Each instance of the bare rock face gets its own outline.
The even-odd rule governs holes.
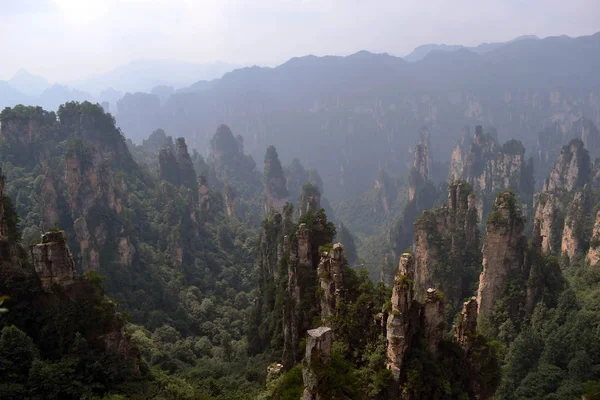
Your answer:
[[[448,186],[448,205],[432,211],[425,211],[419,219],[414,223],[415,285],[416,298],[420,301],[424,301],[426,296],[426,289],[433,287],[440,288],[450,303],[457,309],[460,305],[460,301],[463,297],[462,289],[465,284],[463,274],[458,271],[469,262],[469,255],[465,250],[477,249],[479,244],[477,214],[474,198],[470,185],[460,182],[456,182]]]
[[[300,338],[301,327],[305,325],[304,316],[301,312],[301,304],[304,294],[303,277],[307,276],[312,268],[312,244],[309,229],[305,223],[299,225],[296,235],[297,241],[291,245],[291,251],[288,269],[287,305],[284,311],[284,345],[283,364],[288,368],[298,363],[296,352]]]
[[[465,354],[469,353],[476,337],[478,310],[478,304],[476,298],[473,297],[464,303],[462,311],[458,323],[454,326],[455,338],[457,342]]]
[[[565,206],[561,197],[551,193],[541,193],[538,197],[538,202],[535,215],[535,221],[534,238],[538,237],[540,248],[545,253],[551,253],[558,254],[561,248],[562,232],[564,225]]]
[[[579,224],[581,216],[588,209],[592,207],[586,205],[586,197],[583,192],[579,191],[574,194],[572,201],[569,204],[568,210],[565,219],[561,247],[561,253],[567,255],[571,261],[577,255],[582,253],[584,244],[583,242],[584,238],[579,234],[577,225]]]
[[[392,308],[388,317],[386,337],[387,341],[387,366],[391,371],[396,382],[400,381],[403,360],[406,353],[410,347],[412,340],[412,331],[414,327],[415,315],[418,317],[419,312],[418,307],[413,307],[413,301],[414,259],[411,253],[404,253],[401,257],[398,272],[395,278],[392,294]]]
[[[523,204],[531,204],[533,197],[533,160],[525,160],[525,150],[520,141],[511,140],[500,146],[492,136],[484,133],[481,126],[477,126],[470,144],[464,143],[469,138],[463,135],[463,141],[454,149],[451,162],[450,176],[452,181],[460,179],[467,181],[472,187],[478,199],[476,204],[479,219],[482,220],[484,215],[490,207],[489,197],[498,191],[510,189],[520,191]]]
[[[585,149],[583,140],[575,139],[562,149],[559,155],[556,163],[549,177],[544,184],[543,192],[551,192],[557,190],[562,190],[571,191],[577,188],[581,188],[588,181],[591,171],[591,163],[589,155]]]
[[[442,340],[444,336],[445,324],[445,317],[444,302],[441,294],[436,291],[436,289],[430,288],[427,291],[427,297],[423,306],[423,329],[426,342],[431,353],[437,354],[438,345]]]
[[[483,247],[483,271],[481,272],[477,296],[478,310],[479,315],[492,311],[495,303],[502,295],[507,277],[512,273],[523,269],[525,265],[525,257],[527,242],[524,232],[524,222],[514,193],[507,191],[498,195],[494,206],[494,210],[487,221],[486,235]]]
[[[317,272],[319,277],[321,292],[321,318],[324,324],[336,313],[336,305],[343,295],[344,287],[344,277],[343,270],[346,262],[344,254],[344,249],[342,243],[335,243],[331,251],[323,255],[319,263]]]
[[[592,212],[595,202],[592,195],[596,184],[595,180],[596,170],[592,168],[588,152],[584,147],[583,140],[575,139],[563,147],[551,173],[549,177],[545,182],[542,191],[538,196],[535,218],[534,233],[534,244],[540,248],[543,253],[568,256],[569,260],[574,260],[576,256],[582,253],[592,233],[583,219]]]
[[[67,244],[65,235],[63,231],[57,232],[48,232],[42,236],[42,243],[31,246],[31,254],[35,270],[41,282],[42,286],[45,290],[50,290],[53,284],[65,287],[71,284],[75,281],[75,268],[72,256]]]
[[[409,201],[414,200],[417,192],[429,179],[428,162],[428,150],[426,144],[418,144],[414,151],[414,160],[413,169],[411,172],[409,184]]]
[[[230,185],[226,185],[223,192],[225,202],[225,206],[226,214],[229,218],[236,215],[236,197],[234,192]]]
[[[600,261],[600,211],[596,214],[596,219],[594,225],[592,234],[592,238],[590,242],[590,247],[586,258],[592,266],[597,265]]]
[[[333,338],[333,331],[328,327],[319,327],[319,328],[308,330],[307,334],[306,351],[305,357],[302,363],[302,372],[304,384],[304,391],[301,400],[328,400],[320,393],[319,382],[319,376],[315,370],[320,366],[325,365],[329,362],[331,354],[331,349]]]

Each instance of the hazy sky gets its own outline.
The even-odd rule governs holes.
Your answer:
[[[8,79],[21,67],[50,79],[67,81],[106,71],[135,59],[168,59],[198,62],[221,60],[241,64],[275,65],[292,57],[308,54],[348,54],[362,49],[404,56],[419,44],[436,43],[475,45],[487,41],[505,41],[523,34],[580,36],[600,31],[600,0],[0,0],[0,79]]]

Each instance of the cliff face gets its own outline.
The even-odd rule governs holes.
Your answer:
[[[483,269],[480,276],[479,285],[477,294],[478,312],[480,316],[493,310],[495,303],[504,295],[505,285],[511,274],[524,270],[527,242],[524,232],[524,221],[514,193],[508,191],[499,194],[494,205],[494,210],[488,219],[483,247]]]
[[[474,297],[463,303],[463,306],[458,323],[454,328],[455,339],[465,354],[469,354],[472,347],[476,339],[478,308],[476,297]]]
[[[331,349],[333,338],[333,331],[328,327],[321,327],[307,331],[306,353],[302,363],[302,371],[304,386],[303,394],[300,400],[324,400],[328,399],[321,391],[318,373],[317,371],[329,362],[331,354]]]
[[[481,352],[486,342],[477,332],[478,304],[474,297],[463,304],[462,312],[454,328],[456,348],[449,353],[450,343],[440,346],[444,339],[446,328],[445,304],[443,295],[434,288],[428,288],[423,302],[415,301],[412,284],[414,275],[414,261],[411,254],[403,253],[392,294],[392,307],[388,317],[386,329],[387,349],[387,367],[392,373],[393,381],[390,390],[391,398],[400,398],[408,400],[416,400],[422,398],[443,399],[443,393],[434,391],[425,392],[427,397],[418,394],[409,384],[411,371],[407,371],[404,364],[415,357],[414,349],[421,358],[424,351],[435,364],[459,366],[465,370],[451,372],[464,377],[469,388],[469,398],[478,399],[486,399],[491,397],[495,390],[495,384],[490,384],[482,379],[482,372],[497,367],[497,360],[483,356]],[[450,364],[444,364],[452,360]]]
[[[417,193],[427,182],[429,178],[429,168],[428,149],[426,144],[419,144],[415,147],[414,154],[414,161],[413,168],[410,173],[409,186],[409,201],[413,201],[415,198]]]
[[[299,361],[298,347],[300,336],[310,328],[313,321],[319,314],[318,303],[315,302],[318,284],[325,288],[329,293],[322,293],[321,304],[326,311],[333,312],[333,308],[343,289],[343,276],[342,269],[345,264],[341,246],[336,246],[322,263],[321,270],[324,279],[320,282],[318,277],[319,261],[318,248],[331,243],[333,238],[334,227],[328,222],[324,213],[318,212],[305,222],[301,219],[297,229],[291,240],[287,238],[287,245],[284,237],[285,257],[287,261],[287,286],[285,295],[286,299],[283,315],[283,365],[289,368]]]
[[[316,186],[309,183],[303,186],[302,188],[298,206],[298,212],[300,217],[308,212],[317,212],[321,207],[321,195],[319,190]]]
[[[589,154],[585,149],[583,141],[579,140],[572,140],[568,145],[563,148],[548,179],[544,183],[543,192],[550,192],[562,190],[571,191],[577,188],[582,188],[589,179],[591,170],[591,163]]]
[[[454,150],[452,156],[450,174],[451,180],[463,179],[471,184],[478,200],[477,205],[479,219],[482,220],[490,210],[494,194],[501,190],[514,190],[519,192],[523,210],[532,204],[534,184],[533,177],[533,160],[525,160],[525,148],[519,141],[511,140],[500,146],[491,135],[484,133],[481,126],[476,126],[475,134],[469,146],[464,143],[457,145]],[[463,136],[463,141],[468,139]]]
[[[395,388],[398,392],[404,357],[410,346],[412,341],[414,331],[418,322],[419,310],[419,304],[413,301],[414,259],[412,255],[408,253],[404,253],[401,257],[398,272],[395,277],[391,302],[392,307],[387,322],[387,329],[386,333],[387,345],[387,365],[391,372],[396,383]]]
[[[344,254],[344,246],[340,243],[334,243],[332,250],[323,255],[319,263],[317,272],[319,277],[320,287],[320,296],[321,318],[324,324],[328,323],[331,317],[335,315],[336,311],[336,306],[343,296],[344,288],[344,269],[346,262]]]
[[[600,262],[600,210],[596,216],[595,222],[593,228],[592,238],[590,242],[590,247],[586,258],[590,265],[594,266]]]
[[[46,290],[50,290],[54,284],[65,287],[73,283],[75,279],[75,265],[63,231],[49,232],[42,236],[42,242],[31,246],[31,256],[35,270],[39,277],[43,288]]]
[[[571,262],[587,248],[592,235],[592,229],[586,221],[589,215],[593,215],[593,209],[598,199],[597,191],[596,166],[592,166],[588,152],[581,140],[575,139],[563,148],[549,176],[545,181],[542,192],[538,196],[534,227],[534,241],[543,253],[558,255],[564,254]]]
[[[289,201],[289,194],[286,187],[286,180],[281,163],[278,157],[276,150],[273,146],[269,146],[265,155],[264,166],[264,185],[265,207],[265,212],[272,208],[276,210],[281,210],[283,206]]]
[[[475,206],[475,198],[469,184],[456,182],[448,186],[448,205],[435,210],[425,212],[414,224],[415,284],[414,288],[417,298],[422,302],[425,298],[427,289],[434,287],[440,289],[454,308],[458,309],[461,299],[472,292],[471,283],[479,272],[480,261],[477,213]]]

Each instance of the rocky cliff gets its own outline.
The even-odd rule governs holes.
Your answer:
[[[484,132],[482,126],[477,126],[470,145],[466,145],[463,141],[468,140],[468,136],[464,135],[461,143],[456,146],[452,154],[450,177],[451,181],[462,179],[471,184],[478,200],[476,204],[480,221],[491,211],[494,195],[500,190],[514,190],[520,193],[520,198],[524,211],[532,205],[534,187],[533,172],[533,159],[525,160],[525,149],[519,141],[511,140],[500,146],[493,135]]]
[[[522,272],[525,268],[525,258],[527,247],[527,242],[524,232],[524,220],[515,193],[508,191],[498,194],[492,213],[486,223],[486,234],[482,248],[483,257],[482,261],[483,269],[480,275],[479,286],[477,294],[478,312],[480,316],[492,311],[496,303],[504,296],[506,289],[506,284],[514,273]]]
[[[343,299],[344,291],[344,269],[347,263],[344,253],[344,246],[340,243],[335,243],[330,251],[324,252],[318,265],[317,273],[319,278],[320,288],[320,298],[321,318],[324,324],[328,323],[331,317],[336,316],[336,307],[339,301]]]
[[[600,198],[597,189],[598,183],[596,173],[599,164],[592,165],[589,154],[581,140],[574,139],[562,149],[552,170],[549,177],[545,180],[542,191],[537,197],[534,227],[534,242],[544,254],[565,255],[570,263],[587,250],[592,234],[592,225],[587,221],[593,214],[594,207]]]
[[[417,192],[425,185],[429,179],[429,166],[428,149],[427,144],[421,143],[416,146],[414,152],[414,158],[413,169],[411,170],[409,182],[409,201],[414,200]]]
[[[327,365],[330,360],[333,337],[333,332],[331,328],[327,327],[321,327],[307,331],[307,336],[305,357],[302,362],[302,373],[304,385],[304,389],[301,400],[328,400],[327,395],[321,392],[319,370],[323,371],[323,367]]]
[[[50,290],[54,284],[65,287],[73,283],[76,275],[74,262],[63,231],[49,232],[42,236],[42,243],[31,245],[30,249],[32,261],[36,272],[41,282],[42,286],[45,290]]]
[[[399,392],[399,387],[403,363],[405,355],[410,347],[414,333],[417,327],[420,310],[420,306],[418,302],[414,301],[413,280],[414,282],[414,259],[411,253],[404,253],[401,257],[398,271],[395,277],[394,284],[392,291],[391,309],[387,322],[387,329],[386,333],[387,345],[387,367],[391,370],[395,384],[395,392]]]
[[[444,398],[439,389],[431,389],[434,385],[428,385],[429,389],[425,390],[411,385],[412,374],[418,374],[413,368],[415,359],[427,359],[435,365],[451,366],[455,370],[442,372],[442,374],[455,374],[465,377],[470,399],[487,399],[493,395],[497,382],[489,382],[484,376],[486,371],[492,371],[498,368],[496,359],[486,354],[486,340],[477,333],[478,306],[475,297],[464,303],[462,311],[454,328],[454,339],[451,344],[444,338],[446,331],[445,303],[443,294],[433,288],[427,289],[424,301],[420,302],[415,299],[412,285],[414,274],[414,259],[410,253],[403,253],[392,293],[391,310],[388,317],[386,329],[387,347],[387,368],[391,371],[393,380],[390,389],[390,398],[400,398],[410,400],[425,398]],[[429,371],[420,379],[434,379]]]
[[[478,229],[477,211],[475,207],[475,198],[470,185],[465,182],[455,182],[448,186],[448,203],[438,209],[425,211],[419,219],[414,223],[414,245],[415,267],[414,287],[417,298],[422,302],[425,298],[427,289],[434,287],[439,289],[445,294],[449,304],[457,310],[462,299],[472,293],[472,284],[475,280],[480,268],[479,236]]]
[[[592,238],[590,241],[590,247],[586,258],[590,265],[594,266],[600,262],[600,210],[596,216],[595,222],[593,228]]]
[[[268,211],[271,207],[277,210],[281,210],[284,204],[288,202],[289,198],[289,194],[286,187],[286,180],[281,163],[276,150],[273,146],[269,146],[265,155],[264,166],[264,185],[265,207],[265,211]]]

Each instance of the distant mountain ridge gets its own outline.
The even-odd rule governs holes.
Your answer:
[[[539,36],[531,35],[523,35],[507,42],[500,42],[484,43],[472,47],[460,45],[434,44],[427,44],[416,47],[411,53],[403,57],[404,60],[410,62],[416,62],[426,57],[430,53],[434,51],[452,52],[461,49],[466,49],[478,54],[483,54],[497,49],[507,44],[522,40],[540,40]]]
[[[463,47],[451,52],[433,51],[417,62],[408,62],[400,57],[363,51],[347,56],[307,56],[294,58],[276,67],[250,67],[235,70],[214,81],[200,82],[174,93],[162,105],[159,96],[149,94],[122,98],[115,118],[125,134],[137,143],[159,127],[170,135],[184,136],[201,152],[205,151],[215,126],[225,123],[245,139],[244,146],[258,160],[265,145],[275,145],[283,161],[288,163],[293,152],[304,164],[320,171],[333,200],[351,194],[347,190],[365,191],[370,187],[378,168],[399,173],[407,168],[421,128],[425,125],[436,139],[432,152],[440,157],[436,161],[444,162],[464,126],[482,125],[496,127],[500,141],[518,137],[529,151],[536,149],[537,135],[547,123],[557,123],[565,130],[584,115],[600,125],[600,38],[598,34],[573,38],[564,36],[517,40],[481,54]],[[377,156],[364,158],[364,153]]]

